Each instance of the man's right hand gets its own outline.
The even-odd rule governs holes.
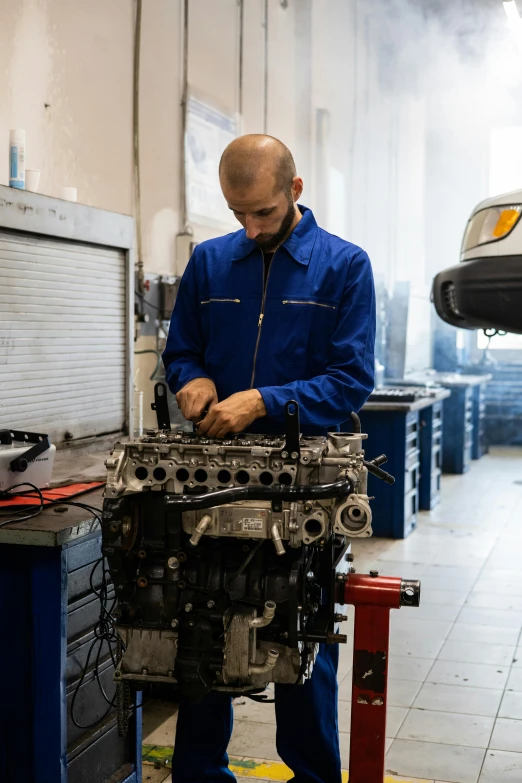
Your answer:
[[[207,378],[196,378],[185,385],[176,395],[176,399],[183,416],[188,420],[197,423],[203,418],[204,412],[211,409],[218,401],[217,393],[215,385],[213,381]]]

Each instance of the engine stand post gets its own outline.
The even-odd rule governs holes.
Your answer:
[[[420,597],[420,582],[411,580],[403,580],[398,577],[379,576],[377,572],[370,572],[370,575],[347,574],[342,580],[341,602],[355,606],[350,753],[349,777],[351,783],[383,783],[385,770],[387,689],[389,650],[390,610],[406,606],[418,606]]]

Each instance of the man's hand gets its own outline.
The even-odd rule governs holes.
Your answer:
[[[200,421],[205,411],[210,409],[216,404],[218,400],[216,388],[214,382],[207,378],[196,378],[185,385],[176,395],[176,399],[183,416],[188,420],[196,423]]]
[[[241,432],[255,420],[266,415],[266,408],[261,394],[256,388],[234,394],[213,406],[198,427],[198,434],[219,438],[229,434],[233,434]]]

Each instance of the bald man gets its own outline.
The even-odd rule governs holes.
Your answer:
[[[198,245],[183,275],[163,356],[167,380],[184,417],[198,426],[198,433],[217,438],[246,430],[261,433],[283,432],[285,403],[298,400],[303,434],[323,434],[335,430],[363,405],[373,388],[375,323],[375,296],[370,262],[364,250],[319,228],[310,209],[298,204],[303,188],[290,152],[278,139],[258,134],[238,138],[223,152],[219,175],[224,197],[243,229]],[[311,678],[302,687],[275,686],[278,753],[294,774],[293,783],[342,783],[337,720],[337,645],[321,645]],[[173,783],[214,783],[235,779],[228,766],[227,746],[232,732],[231,697],[211,691],[198,705],[181,700],[173,762]]]

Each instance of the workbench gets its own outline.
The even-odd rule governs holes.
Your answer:
[[[462,474],[469,470],[472,459],[479,459],[485,451],[484,433],[485,395],[485,387],[492,378],[491,374],[465,374],[441,372],[429,375],[429,380],[443,386],[451,392],[444,402],[444,421],[442,467],[443,473]]]
[[[94,637],[93,628],[99,616],[99,601],[89,582],[94,563],[101,557],[101,530],[89,511],[69,506],[65,512],[49,506],[38,517],[0,528],[0,612],[3,628],[0,649],[4,707],[1,720],[0,779],[3,783],[126,783],[141,783],[141,693],[137,694],[136,707],[132,710],[128,734],[124,739],[118,736],[115,709],[92,729],[82,731],[73,724],[70,712],[71,701]],[[79,691],[75,707],[75,719],[83,725],[94,723],[107,709],[94,676],[92,659],[89,672]],[[105,648],[100,658],[99,677],[110,699],[115,691],[112,681],[113,663]],[[102,493],[99,489],[80,496],[77,500],[101,509]],[[94,577],[94,586],[100,585],[101,573],[99,568]]]
[[[363,432],[369,435],[365,446],[370,459],[384,453],[389,457],[385,469],[396,477],[395,485],[389,486],[370,475],[368,483],[368,494],[374,497],[371,503],[373,514],[373,535],[394,538],[405,538],[416,528],[418,508],[429,509],[437,502],[440,489],[441,458],[442,438],[441,434],[443,401],[451,396],[448,390],[440,390],[412,402],[387,401],[366,403],[360,414]]]

